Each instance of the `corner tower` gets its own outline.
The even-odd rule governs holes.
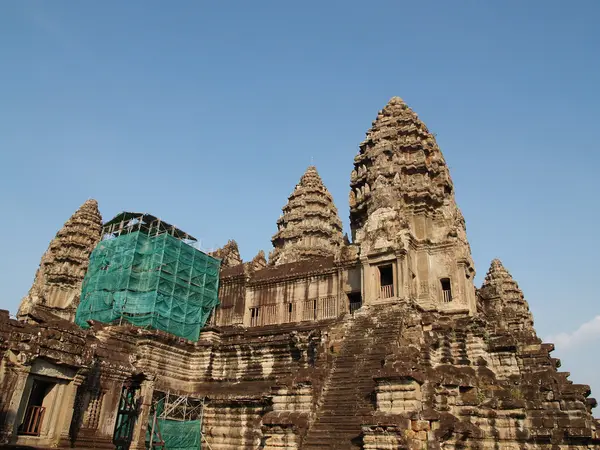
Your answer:
[[[29,313],[32,307],[39,305],[46,308],[56,315],[68,320],[74,320],[75,312],[79,304],[82,283],[88,267],[90,254],[101,239],[102,220],[96,200],[90,199],[85,202],[69,219],[58,232],[41,259],[40,265],[33,284],[27,296],[23,298],[16,316],[21,317]]]
[[[323,183],[315,166],[309,166],[289,197],[288,202],[282,209],[283,214],[277,221],[278,230],[272,239],[274,250],[270,253],[269,262],[275,265],[318,257],[334,256],[343,242],[342,225],[331,195]]]
[[[363,270],[363,297],[367,303],[401,298],[412,299],[428,309],[467,311],[473,313],[476,309],[475,291],[473,283],[474,270],[463,217],[455,202],[454,189],[447,165],[434,137],[414,112],[398,97],[393,97],[377,116],[360,147],[359,154],[355,157],[350,186],[350,222],[354,243],[359,246]]]
[[[494,259],[487,273],[482,286],[479,291],[479,295],[484,312],[491,317],[495,317],[497,326],[505,329],[514,335],[519,334],[531,337],[535,337],[534,321],[527,302],[524,297],[523,293],[516,282],[508,271],[503,265],[499,259]]]

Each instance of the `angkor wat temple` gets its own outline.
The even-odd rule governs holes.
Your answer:
[[[600,449],[599,421],[593,418],[589,386],[573,384],[552,355],[553,346],[538,339],[524,294],[499,260],[492,261],[481,288],[474,285],[475,270],[462,214],[456,204],[448,167],[432,133],[404,101],[395,96],[378,114],[354,158],[349,195],[351,237],[344,236],[338,212],[315,167],[308,167],[283,208],[268,259],[262,251],[250,262],[242,262],[235,240],[208,256],[193,247],[193,237],[149,214],[124,213],[104,224],[95,200],[87,200],[54,237],[15,319],[0,310],[0,443],[17,446],[93,449],[325,449]]]

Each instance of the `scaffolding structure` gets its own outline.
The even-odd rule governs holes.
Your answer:
[[[204,409],[204,398],[200,399],[192,398],[186,395],[178,395],[169,393],[155,392],[151,409],[146,437],[146,449],[151,450],[197,450],[202,448],[202,440],[207,446],[208,450],[212,450],[202,431],[202,421]]]
[[[76,323],[85,328],[89,327],[89,319],[105,323],[130,323],[134,325],[162,330],[186,339],[197,341],[201,330],[212,311],[219,304],[218,291],[220,261],[193,247],[196,238],[149,214],[123,212],[103,226],[103,238],[91,254],[89,267],[83,282],[80,304],[76,314]]]

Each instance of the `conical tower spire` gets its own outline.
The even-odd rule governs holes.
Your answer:
[[[454,189],[447,165],[433,135],[412,109],[399,97],[393,97],[379,113],[366,135],[354,160],[354,168],[351,174],[349,201],[350,205],[350,224],[354,243],[360,246],[360,258],[370,258],[370,267],[385,259],[393,259],[410,252],[405,261],[397,260],[402,269],[395,274],[400,287],[393,287],[397,296],[413,298],[425,307],[456,310],[465,309],[474,312],[476,305],[475,292],[473,284],[474,270],[463,217],[455,202]],[[376,272],[368,276],[375,280],[371,291],[367,290],[366,296],[381,297],[376,285],[381,283]]]
[[[359,232],[370,214],[383,207],[405,210],[403,215],[419,212],[426,212],[430,215],[439,215],[445,212],[456,216],[453,190],[453,184],[446,163],[434,137],[412,109],[399,97],[393,97],[377,116],[360,147],[360,152],[355,158],[351,181],[350,203],[351,209],[351,227],[358,243],[364,238]]]
[[[288,202],[282,209],[283,213],[277,222],[278,230],[271,240],[274,248],[270,255],[269,262],[276,265],[321,256],[333,256],[343,242],[342,225],[331,195],[323,183],[315,166],[309,166],[292,193],[288,198]]]
[[[28,294],[22,301],[17,316],[23,316],[30,312],[31,308],[38,305],[43,306],[62,318],[73,320],[78,305],[82,282],[88,267],[90,254],[101,238],[102,220],[96,200],[89,199],[75,212],[58,232],[43,255],[32,286]]]
[[[512,332],[525,332],[531,334],[535,334],[533,326],[533,318],[527,302],[524,297],[523,293],[516,282],[508,271],[503,265],[499,259],[494,259],[491,264],[479,293],[482,301],[484,311],[498,321],[499,325],[506,328]]]

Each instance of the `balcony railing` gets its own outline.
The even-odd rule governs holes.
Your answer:
[[[359,309],[361,308],[362,304],[362,302],[358,301],[356,302],[350,302],[350,313],[353,314]]]
[[[42,424],[45,412],[45,407],[41,406],[31,406],[27,409],[20,434],[27,435],[35,436],[39,436],[41,431]]]
[[[393,285],[387,285],[385,286],[381,286],[380,299],[385,299],[394,297],[394,292]]]
[[[451,290],[442,290],[443,297],[443,301],[444,303],[448,303],[452,301],[452,297]]]

